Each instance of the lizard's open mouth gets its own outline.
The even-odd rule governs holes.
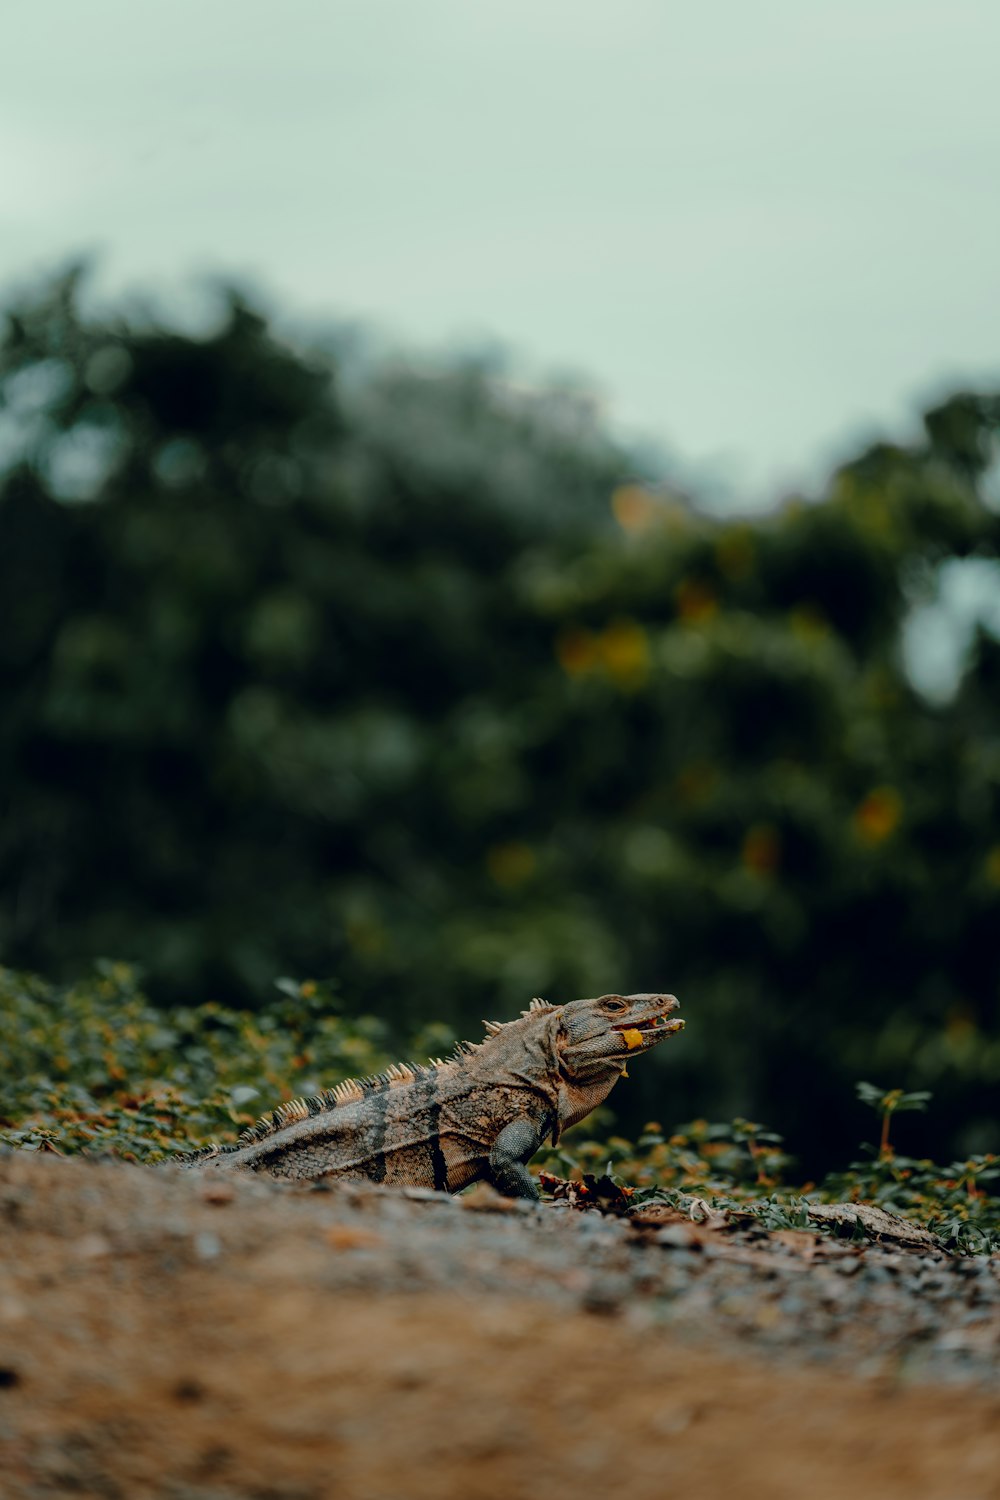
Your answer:
[[[612,1029],[619,1033],[627,1051],[645,1049],[656,1044],[668,1035],[681,1031],[686,1023],[681,1019],[670,1019],[670,1013],[676,1009],[679,1003],[675,997],[667,995],[655,997],[663,1007],[652,1015],[639,1019],[612,1023]]]
[[[624,1022],[613,1025],[612,1029],[623,1033],[629,1031],[649,1032],[659,1030],[664,1030],[668,1032],[675,1032],[684,1028],[685,1022],[681,1018],[671,1019],[662,1014],[645,1020]]]

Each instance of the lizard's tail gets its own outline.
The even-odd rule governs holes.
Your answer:
[[[176,1165],[184,1168],[197,1167],[204,1165],[210,1161],[234,1152],[240,1149],[236,1144],[221,1145],[217,1144],[212,1144],[193,1151],[175,1154],[165,1159],[162,1165]]]

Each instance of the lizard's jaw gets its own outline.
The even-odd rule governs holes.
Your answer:
[[[631,1051],[649,1048],[670,1035],[675,1034],[684,1029],[685,1023],[681,1018],[668,1019],[668,1013],[678,1006],[678,1001],[673,997],[664,997],[668,1002],[659,1013],[637,1020],[613,1024],[612,1029],[620,1034],[627,1050]]]

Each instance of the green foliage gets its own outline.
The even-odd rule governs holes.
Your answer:
[[[865,1081],[859,1081],[856,1085],[856,1091],[859,1099],[872,1108],[881,1116],[882,1128],[879,1150],[882,1157],[889,1152],[889,1134],[891,1117],[899,1112],[926,1110],[928,1102],[933,1096],[930,1091],[905,1092],[901,1089],[884,1090]]]
[[[713,1124],[701,1119],[678,1127],[667,1136],[658,1122],[648,1122],[635,1143],[611,1132],[598,1140],[591,1138],[595,1121],[608,1120],[609,1110],[593,1114],[583,1125],[568,1133],[560,1147],[543,1149],[536,1159],[545,1170],[608,1171],[638,1190],[671,1188],[706,1195],[741,1190],[757,1196],[761,1186],[770,1186],[777,1182],[791,1159],[783,1152],[781,1136],[740,1118],[728,1124]]]
[[[766,1229],[813,1227],[807,1212],[809,1202],[867,1202],[930,1227],[948,1246],[965,1254],[1000,1253],[1000,1195],[990,1186],[1000,1180],[1000,1154],[984,1153],[947,1165],[881,1151],[870,1161],[853,1163],[845,1170],[828,1174],[819,1185],[784,1186],[783,1177],[793,1160],[783,1152],[781,1137],[743,1119],[720,1125],[697,1119],[666,1136],[657,1122],[650,1123],[634,1143],[615,1135],[592,1139],[593,1117],[567,1136],[560,1148],[544,1150],[536,1159],[542,1169],[576,1177],[607,1172],[617,1183],[633,1190],[635,1202],[660,1201],[687,1208],[702,1201],[714,1208],[750,1214]],[[927,1107],[923,1100],[911,1108]]]
[[[671,987],[690,1021],[683,1042],[644,1062],[620,1105],[628,1130],[661,1113],[765,1116],[797,1142],[811,1172],[825,1168],[857,1130],[851,1083],[869,1069],[935,1093],[936,1138],[955,1154],[996,1146],[1000,1062],[1000,643],[980,632],[955,697],[935,706],[916,695],[903,668],[902,633],[912,608],[934,598],[941,565],[958,558],[997,559],[1000,524],[993,493],[1000,397],[960,392],[926,414],[923,435],[907,446],[877,445],[836,471],[822,497],[751,519],[715,519],[636,469],[574,392],[523,393],[500,368],[468,362],[423,373],[281,338],[248,300],[234,295],[200,338],[139,318],[85,313],[75,275],[12,308],[0,344],[0,775],[0,956],[65,977],[104,952],[141,964],[158,1005],[204,1000],[266,1009],[275,973],[337,973],[356,1005],[406,1036],[428,1015],[460,1034],[475,1034],[480,1016],[513,1014],[528,999]]]
[[[1000,1199],[985,1185],[1000,1180],[1000,1156],[993,1153],[975,1154],[964,1161],[941,1165],[929,1159],[881,1153],[871,1162],[854,1162],[846,1171],[829,1174],[822,1187],[828,1201],[864,1201],[920,1221],[939,1234],[946,1243],[969,1254],[1000,1252]]]
[[[211,1140],[230,1141],[259,1114],[291,1096],[315,1092],[329,1080],[374,1072],[387,1064],[384,1026],[374,1018],[348,1020],[337,1013],[337,998],[328,985],[279,980],[280,997],[258,1012],[234,1011],[213,1002],[165,1011],[153,1006],[137,987],[137,975],[128,964],[101,962],[94,978],[58,987],[36,977],[0,969],[0,1140],[17,1147],[111,1152],[128,1160],[154,1160],[165,1152],[182,1151]]]
[[[899,1112],[918,1110],[924,1111],[933,1095],[928,1091],[905,1092],[900,1089],[885,1090],[880,1087],[864,1081],[860,1081],[855,1085],[859,1099],[873,1108],[883,1117]]]

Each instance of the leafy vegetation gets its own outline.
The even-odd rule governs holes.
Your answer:
[[[130,1162],[156,1162],[211,1140],[230,1141],[259,1114],[287,1098],[330,1086],[340,1078],[379,1070],[390,1061],[384,1025],[374,1018],[347,1018],[333,989],[308,981],[278,980],[276,999],[257,1011],[232,1011],[213,1003],[164,1011],[149,1004],[128,964],[102,962],[93,978],[60,988],[35,977],[0,969],[0,1142],[19,1149],[112,1154]],[[754,1216],[767,1228],[806,1226],[806,1201],[866,1201],[922,1222],[967,1254],[1000,1252],[1000,1200],[993,1186],[1000,1177],[1000,1157],[985,1153],[945,1166],[895,1153],[884,1124],[902,1110],[926,1107],[927,1097],[861,1084],[857,1088],[883,1120],[882,1142],[863,1160],[817,1184],[783,1185],[792,1164],[779,1135],[743,1118],[724,1125],[696,1119],[669,1132],[651,1121],[634,1142],[614,1132],[612,1111],[604,1107],[535,1159],[537,1169],[578,1177],[606,1172],[641,1200],[689,1204],[692,1199]],[[413,1038],[412,1056],[441,1051],[455,1039],[438,1025]]]
[[[128,1160],[145,1161],[213,1139],[229,1141],[266,1108],[294,1094],[315,1092],[329,1078],[363,1075],[381,1068],[387,1060],[384,1025],[374,1018],[348,1020],[340,1014],[337,997],[330,986],[279,979],[277,998],[259,1012],[234,1011],[213,1002],[165,1011],[150,1004],[129,964],[101,961],[92,979],[57,987],[37,977],[0,970],[0,1116],[3,1140],[15,1146],[111,1152]],[[433,1028],[417,1041],[437,1051],[447,1037]]]

